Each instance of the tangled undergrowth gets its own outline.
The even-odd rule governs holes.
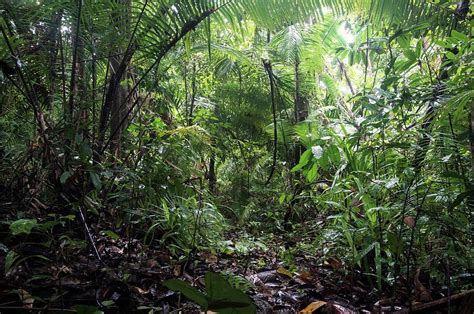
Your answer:
[[[2,0],[0,8],[0,256],[0,312],[148,312],[181,313],[208,311],[224,313],[283,312],[321,313],[392,312],[424,312],[469,313],[473,310],[474,118],[472,15],[470,1],[373,0],[343,1],[238,0],[154,1],[18,1]]]

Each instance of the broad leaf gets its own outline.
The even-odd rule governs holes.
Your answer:
[[[15,251],[11,250],[12,251],[9,251],[5,258],[5,264],[4,269],[5,273],[6,273],[11,270],[12,267],[15,262],[20,256]]]
[[[75,305],[74,308],[77,312],[79,314],[103,314],[104,312],[100,310],[96,307],[95,306],[83,305]]]
[[[318,172],[318,167],[317,163],[314,163],[306,175],[308,182],[312,182],[317,178]]]
[[[295,172],[302,169],[305,165],[306,166],[311,159],[312,155],[312,150],[310,149],[308,149],[301,155],[299,163],[291,169],[291,172]]]
[[[102,185],[100,178],[98,174],[94,172],[90,172],[90,177],[93,184],[96,189],[99,190],[101,189]]]
[[[71,177],[72,173],[68,171],[65,171],[60,177],[60,183],[63,184],[66,182],[69,177]]]
[[[191,286],[187,283],[183,281],[175,279],[170,279],[172,280],[167,280],[163,282],[163,286],[167,287],[169,289],[174,291],[181,292],[183,295],[197,304],[203,309],[208,308],[208,300],[206,296],[197,289]]]
[[[208,272],[205,276],[206,290],[208,294],[209,301],[209,305],[208,309],[222,313],[240,313],[244,314],[256,312],[256,308],[251,299],[246,294],[230,285],[225,278],[216,273]]]
[[[29,234],[34,227],[37,226],[37,220],[35,219],[21,219],[14,222],[10,225],[10,230],[12,234],[12,235],[25,234]]]

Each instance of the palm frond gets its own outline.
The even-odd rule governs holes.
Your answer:
[[[278,58],[279,57],[289,64],[293,64],[298,61],[299,62],[300,57],[304,40],[302,32],[294,25],[292,25],[277,33],[272,39],[270,44],[273,48]]]

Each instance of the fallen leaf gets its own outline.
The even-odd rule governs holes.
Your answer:
[[[310,283],[314,279],[313,275],[309,272],[308,271],[304,271],[299,274],[299,278],[305,282]]]
[[[291,295],[290,293],[283,291],[279,290],[277,294],[280,299],[285,302],[290,303],[298,303],[298,297],[295,295]]]
[[[301,311],[298,313],[303,314],[309,313],[309,314],[313,313],[318,309],[323,306],[327,304],[327,302],[323,301],[316,301],[311,303]]]
[[[183,267],[179,264],[178,264],[174,266],[173,270],[173,274],[178,277],[179,276],[181,275],[181,267]]]
[[[150,292],[147,290],[143,290],[142,288],[135,286],[130,286],[129,288],[131,292],[132,292],[142,295],[147,294]]]
[[[34,299],[29,292],[23,289],[18,289],[18,293],[21,300],[25,308],[31,308],[33,307]]]
[[[332,311],[328,311],[331,313],[338,314],[357,314],[357,312],[351,309],[349,309],[339,304],[330,304],[330,310]]]
[[[343,266],[343,264],[341,260],[335,257],[330,257],[325,261],[325,265],[328,265],[335,270],[341,269]]]

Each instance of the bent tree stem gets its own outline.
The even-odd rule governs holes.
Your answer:
[[[274,148],[273,153],[273,157],[272,166],[268,177],[265,183],[266,186],[270,181],[274,173],[276,167],[277,147],[277,130],[276,111],[275,90],[275,86],[273,73],[272,68],[271,62],[263,59],[263,64],[269,78],[270,84],[271,102],[272,106],[273,124],[273,133],[274,137],[273,144]]]

